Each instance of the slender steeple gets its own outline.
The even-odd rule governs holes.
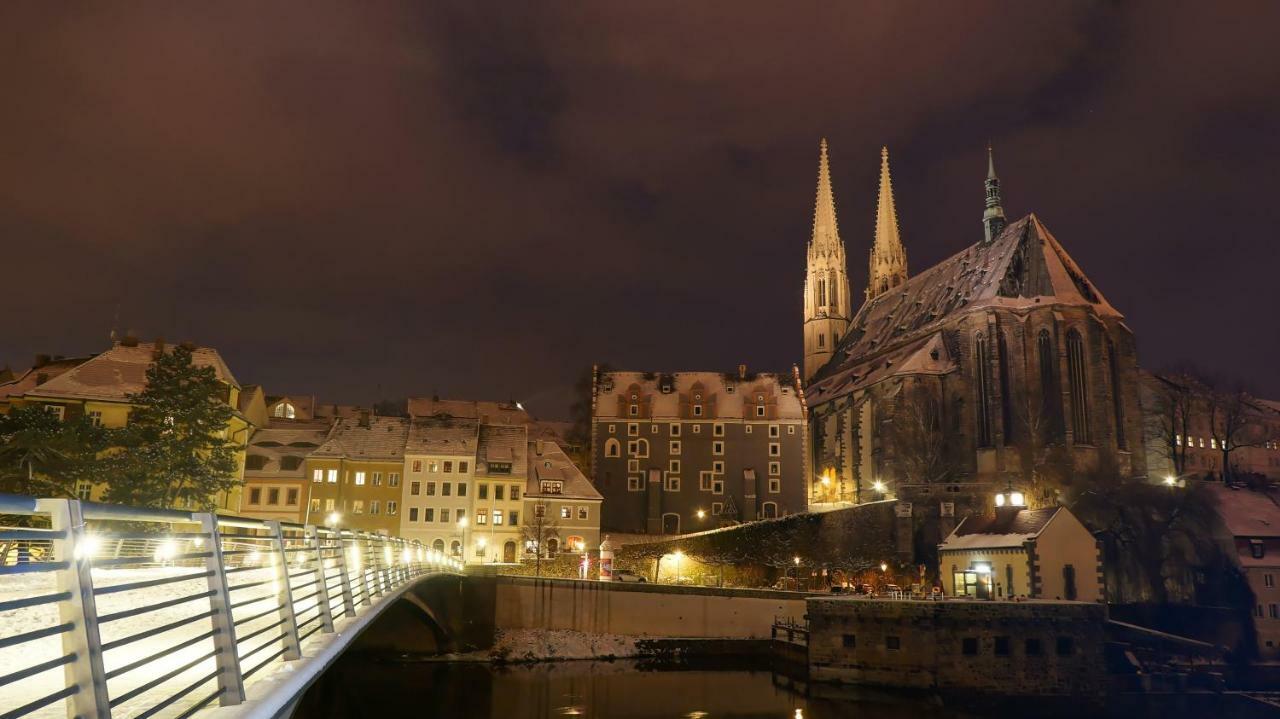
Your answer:
[[[985,183],[986,193],[985,208],[983,216],[985,243],[990,243],[997,237],[1007,224],[1002,204],[999,181],[994,168],[992,147],[988,143],[988,173]]]
[[[844,245],[839,236],[829,165],[827,144],[824,138],[820,145],[819,169],[811,239],[808,245],[804,301],[804,375],[806,382],[829,360],[837,344],[847,331],[852,316]]]
[[[870,255],[870,269],[866,296],[868,300],[907,281],[907,262],[905,249],[901,241],[891,182],[887,147],[881,147],[881,166],[874,242]]]
[[[811,242],[816,247],[828,250],[838,246],[843,250],[839,237],[829,166],[827,142],[824,137],[820,144],[820,153],[818,181]]]

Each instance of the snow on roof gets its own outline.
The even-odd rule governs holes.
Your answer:
[[[950,319],[979,310],[995,307],[1016,308],[1056,305],[1084,305],[1103,315],[1118,319],[1122,317],[1104,298],[1035,215],[1029,215],[1008,226],[992,243],[980,242],[910,278],[906,282],[867,301],[858,312],[829,363],[821,369],[805,392],[811,406],[837,397],[868,384],[867,377],[888,359],[900,364],[908,355],[902,347],[939,332]]]
[[[1061,511],[1065,510],[1061,507],[1050,507],[1033,510],[1023,509],[1016,512],[998,511],[993,515],[966,517],[939,546],[940,551],[955,550],[1007,548],[1022,547],[1027,541],[1034,541],[1049,523]]]
[[[486,424],[527,424],[532,420],[527,412],[515,402],[508,402],[440,399],[432,397],[429,398],[408,398],[407,409],[410,416],[414,418],[440,416],[446,416],[458,419],[471,419]]]
[[[246,452],[247,456],[257,456],[265,459],[265,464],[259,469],[251,469],[246,465],[245,478],[253,478],[261,476],[283,476],[304,477],[305,467],[300,460],[293,470],[284,470],[282,463],[285,457],[295,457],[301,460],[319,449],[326,441],[329,431],[328,427],[317,427],[313,425],[300,427],[271,427],[257,430],[253,435]]]
[[[383,460],[400,461],[403,457],[410,422],[404,418],[370,416],[365,427],[361,419],[343,418],[336,423],[327,440],[313,455],[317,457],[340,457],[352,460]]]
[[[766,416],[770,419],[803,419],[805,415],[794,376],[790,374],[758,373],[742,377],[734,373],[706,372],[678,372],[669,374],[646,372],[616,371],[601,373],[599,380],[596,418],[624,418],[630,415],[623,408],[630,401],[625,395],[632,388],[649,403],[648,418],[673,418],[688,417],[689,413],[681,408],[692,403],[705,405],[707,419],[728,418],[756,419],[753,409],[762,396],[766,407],[777,407]]]
[[[1280,494],[1273,492],[1233,489],[1214,482],[1210,487],[1217,501],[1217,510],[1229,530],[1234,536],[1251,538],[1280,537]]]
[[[535,440],[529,442],[527,448],[529,471],[525,493],[526,497],[534,497],[603,500],[601,496],[585,476],[563,451],[556,442],[549,440]],[[561,492],[556,493],[544,493],[541,482],[545,480],[562,482]]]
[[[112,348],[45,382],[29,391],[30,395],[38,397],[116,401],[126,401],[128,395],[142,392],[146,385],[146,372],[153,362],[158,347],[155,343],[140,342],[135,345],[114,344]],[[238,388],[238,384],[218,352],[212,348],[198,347],[192,351],[192,363],[198,367],[213,367],[217,379]],[[163,346],[163,352],[173,352],[173,345]]]
[[[478,424],[471,420],[433,416],[416,418],[411,421],[406,450],[407,454],[447,454],[451,455],[474,454],[478,443]]]

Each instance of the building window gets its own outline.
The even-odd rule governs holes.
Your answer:
[[[1250,539],[1250,546],[1251,556],[1256,559],[1262,559],[1265,555],[1265,545],[1261,540],[1255,539]]]
[[[638,405],[634,404],[629,404],[629,415],[633,417],[638,416]]]
[[[102,427],[102,412],[97,410],[89,410],[87,415],[92,426],[98,427]]]
[[[1037,350],[1040,368],[1041,396],[1049,436],[1053,438],[1061,438],[1062,428],[1061,394],[1058,388],[1056,364],[1057,359],[1050,333],[1045,329],[1040,331],[1037,341]]]
[[[756,406],[756,417],[765,417],[765,406],[762,404]]]
[[[714,423],[713,426],[713,437],[724,437],[724,425],[721,423]]]
[[[78,498],[83,501],[87,501],[91,499],[92,493],[92,483],[85,481],[77,481],[75,492]]]
[[[256,487],[250,489],[249,504],[253,505],[257,505],[261,504],[261,497],[262,489]]]
[[[448,482],[443,482],[441,485],[441,496],[451,496],[452,492],[452,483]]]
[[[578,520],[584,520],[588,520],[589,508],[585,506],[580,506],[577,509]]]
[[[372,486],[382,486],[382,472],[372,472]]]
[[[338,469],[328,469],[327,472],[327,479],[328,483],[338,483]]]
[[[659,431],[659,424],[655,422],[650,424],[651,430],[651,434],[657,434]]]
[[[681,461],[677,459],[669,460],[669,472],[678,474],[681,470]]]
[[[469,468],[469,461],[459,461],[458,466],[458,473],[467,473]]]
[[[776,461],[770,461],[768,464],[768,474],[771,476],[780,476],[780,462]]]
[[[352,510],[354,515],[359,515],[364,513],[364,502],[361,500],[355,500],[352,505]]]
[[[748,424],[744,426],[744,433],[747,434],[752,434],[753,430],[753,429],[752,425]]]
[[[1269,605],[1269,618],[1274,619],[1280,618],[1280,605],[1273,603]]]
[[[887,650],[895,651],[900,650],[901,646],[900,637],[896,636],[887,636],[885,645]]]
[[[422,464],[421,460],[416,460],[412,462],[412,471],[415,473],[420,473],[422,470]]]
[[[398,487],[400,484],[400,474],[397,472],[393,472],[389,474],[388,483],[390,487]]]
[[[997,358],[998,364],[1002,428],[1004,445],[1010,445],[1015,440],[1015,424],[1013,419],[1010,365],[1006,334],[1005,332],[999,332],[997,336]]]
[[[331,512],[335,510],[335,498],[326,498],[325,503],[324,512]]]
[[[773,424],[769,426],[769,437],[774,438],[780,437],[780,429],[779,425]]]
[[[971,656],[977,655],[978,651],[978,639],[975,637],[964,637],[962,640],[962,652],[964,655]]]
[[[994,651],[996,656],[1009,656],[1010,652],[1010,638],[1007,636],[998,636],[994,638]]]
[[[410,485],[410,493],[412,496],[416,496],[420,495],[421,491],[421,482],[417,481],[413,481]]]
[[[701,425],[697,424],[692,424],[691,429],[693,434],[700,434]]]
[[[764,502],[762,505],[761,516],[766,519],[776,518],[778,516],[777,505],[775,502]]]
[[[319,483],[323,482],[323,470],[319,469],[314,469],[312,475],[312,481],[315,483]]]
[[[639,472],[639,461],[636,459],[629,459],[628,462],[628,472]]]
[[[605,456],[613,458],[619,457],[621,448],[620,443],[616,438],[609,438],[605,444]]]
[[[270,488],[268,491],[268,505],[278,505],[280,497],[280,492],[279,488]]]
[[[493,497],[495,501],[500,501],[505,499],[505,485],[495,484],[493,487]]]
[[[487,525],[489,514],[487,508],[476,508],[475,513],[476,523],[479,525]]]
[[[718,460],[713,462],[713,473],[718,474],[723,474],[725,465],[723,460]]]
[[[627,427],[627,432],[628,436],[639,436],[639,427],[638,423],[629,423]]]
[[[616,425],[612,424],[609,424],[607,430],[609,434],[616,434]]]
[[[649,442],[645,439],[635,440],[635,456],[643,458],[647,458],[649,455]]]
[[[670,426],[670,436],[675,437],[681,436],[681,425],[678,423],[672,423]]]
[[[769,456],[780,456],[780,443],[772,442],[774,443],[769,443],[768,452],[769,450]]]
[[[673,440],[670,442],[669,453],[672,455],[680,455],[681,451],[681,442],[677,440]]]
[[[1124,425],[1123,396],[1118,359],[1114,343],[1108,338],[1107,347],[1112,395],[1117,448],[1122,450],[1127,449],[1127,442]]]
[[[991,406],[990,354],[987,338],[980,332],[975,335],[974,345],[975,367],[975,381],[977,393],[976,410],[978,447],[989,447],[993,445],[992,419],[990,414]]]
[[[435,461],[427,461],[427,471],[430,473],[437,473],[439,470],[439,462]]]
[[[567,506],[561,506],[560,509],[560,519],[571,519],[571,507]]]
[[[435,512],[434,508],[424,508],[424,522],[435,522]]]
[[[713,455],[724,455],[724,441],[714,441],[712,447]]]
[[[693,415],[696,417],[701,417],[703,414],[703,406],[699,404],[693,406]]]
[[[640,477],[630,476],[627,480],[627,485],[628,491],[632,491],[634,492],[642,490],[642,482]]]
[[[501,526],[503,524],[504,516],[503,511],[494,509],[492,513],[493,525],[497,526]]]
[[[842,646],[845,648],[856,648],[856,635],[850,634],[842,634]]]
[[[512,485],[509,496],[512,501],[518,501],[520,498],[520,489],[519,485]]]
[[[668,475],[665,479],[665,491],[672,492],[679,492],[681,487],[680,481],[680,477]]]
[[[1264,575],[1264,586],[1268,588],[1272,588],[1275,586],[1274,581],[1274,574],[1268,573]]]
[[[419,509],[415,507],[411,507],[409,510],[408,520],[411,522],[417,522],[419,518]]]
[[[1091,444],[1088,405],[1085,358],[1082,338],[1076,330],[1072,329],[1067,336],[1067,353],[1072,409],[1073,442],[1077,444]]]
[[[380,511],[380,504],[379,500],[372,500],[370,503],[370,515],[378,515]]]
[[[55,416],[58,421],[62,421],[65,417],[65,407],[60,405],[46,405],[45,407],[48,412],[54,416]]]
[[[1043,653],[1042,641],[1038,638],[1026,638],[1024,646],[1026,656],[1041,656]]]
[[[453,461],[443,461],[443,471],[446,473],[453,473]]]
[[[780,493],[780,479],[776,478],[770,478],[768,482],[768,491],[771,493]]]
[[[1073,600],[1077,599],[1077,591],[1075,578],[1076,574],[1073,565],[1068,564],[1063,566],[1064,594],[1065,599],[1069,600]]]
[[[711,491],[712,487],[712,481],[713,477],[711,472],[705,471],[701,471],[699,474],[699,489],[702,491]]]
[[[1070,656],[1074,650],[1074,641],[1072,637],[1068,636],[1058,636],[1056,640],[1056,652],[1058,656]]]
[[[711,505],[711,515],[716,516],[722,514],[723,510],[723,503],[719,502],[713,502]]]

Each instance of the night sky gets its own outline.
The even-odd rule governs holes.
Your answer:
[[[218,347],[242,383],[360,404],[414,394],[521,401],[544,417],[564,416],[574,378],[595,360],[635,370],[787,370],[801,359],[801,294],[820,136],[829,137],[837,210],[857,296],[861,294],[873,226],[879,147],[888,144],[909,267],[916,272],[980,239],[986,142],[993,141],[1009,219],[1035,211],[1136,332],[1142,364],[1155,369],[1185,360],[1249,382],[1264,396],[1280,397],[1277,267],[1280,241],[1280,3],[765,3],[646,2],[564,3],[305,2],[5,3],[0,6],[0,298],[0,364],[23,370],[36,353],[75,355],[103,350],[112,327]]]

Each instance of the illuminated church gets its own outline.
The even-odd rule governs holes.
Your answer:
[[[866,291],[858,308],[849,287],[845,247],[838,229],[826,140],[820,150],[817,194],[804,291],[804,380],[813,447],[810,503],[861,502],[897,496],[904,512],[944,518],[1011,484],[1044,501],[1051,499],[1053,480],[1092,468],[1145,476],[1135,337],[1122,317],[1034,213],[1007,223],[990,149],[981,227],[956,231],[957,253],[929,268],[910,273],[895,204],[887,149],[882,149],[874,236],[870,249]]]

